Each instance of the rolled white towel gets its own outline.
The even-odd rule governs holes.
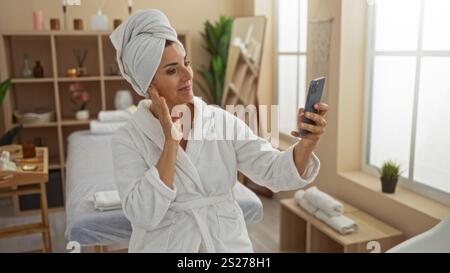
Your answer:
[[[111,134],[127,123],[125,122],[101,122],[94,120],[90,122],[90,132],[93,134]]]
[[[126,110],[114,110],[112,111],[100,111],[98,115],[98,120],[102,122],[109,122],[126,121],[132,117],[132,115],[130,111]]]
[[[94,207],[99,210],[104,211],[109,210],[120,209],[121,207],[121,202],[120,197],[117,190],[112,190],[114,191],[103,191],[94,193]]]
[[[308,212],[314,215],[318,208],[312,205],[305,199],[303,197],[305,193],[305,191],[303,190],[299,190],[295,192],[294,197],[294,198],[298,204],[300,206]]]
[[[351,219],[343,215],[335,216],[330,216],[328,215],[324,212],[320,210],[317,210],[315,214],[316,217],[324,222],[342,234],[347,234],[355,232],[358,230],[358,225]]]
[[[337,216],[342,215],[343,211],[343,205],[335,199],[329,195],[324,192],[320,191],[317,187],[311,187],[304,192],[303,198],[307,200],[310,204],[316,207],[326,213],[330,216]]]

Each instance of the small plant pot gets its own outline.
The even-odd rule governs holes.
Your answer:
[[[88,120],[89,118],[89,111],[87,110],[80,110],[76,112],[75,116],[77,120]]]
[[[396,186],[398,181],[398,178],[394,179],[391,179],[381,178],[382,192],[385,193],[395,193]]]

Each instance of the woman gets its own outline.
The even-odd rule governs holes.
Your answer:
[[[320,114],[307,114],[309,118],[316,122],[316,126],[300,123],[302,110],[299,111],[298,126],[310,131],[309,135],[282,153],[271,147],[266,140],[255,136],[244,122],[220,108],[208,106],[199,98],[193,95],[192,84],[193,72],[184,50],[166,16],[158,10],[143,10],[132,16],[112,33],[111,39],[117,51],[117,58],[122,74],[142,96],[149,96],[152,100],[142,100],[131,120],[114,135],[112,143],[116,183],[122,202],[123,210],[133,227],[129,248],[129,252],[253,252],[252,245],[247,232],[242,212],[231,192],[239,170],[254,181],[275,191],[296,189],[306,185],[314,180],[320,168],[319,160],[312,152],[324,131],[326,122],[323,117],[328,107],[324,104],[317,105]],[[232,139],[218,139],[216,131],[222,131],[220,120],[232,121],[232,126],[227,123],[227,131],[232,128]],[[215,139],[205,139],[205,135],[216,135]],[[170,113],[180,110],[187,115]]]

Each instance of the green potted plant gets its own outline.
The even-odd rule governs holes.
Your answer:
[[[202,66],[198,72],[206,84],[206,87],[198,81],[195,82],[208,101],[217,105],[221,105],[228,55],[228,51],[230,43],[233,19],[231,17],[221,16],[217,22],[213,25],[207,20],[204,25],[204,31],[201,35],[203,39],[204,43],[203,47],[207,50],[211,57],[209,67]]]
[[[400,164],[399,164],[393,160],[388,160],[384,161],[380,171],[381,177],[380,177],[382,188],[382,192],[387,193],[394,193],[395,191],[398,180],[399,175],[400,176],[401,172],[400,168]]]
[[[17,126],[11,129],[2,136],[0,138],[0,146],[8,145],[12,143],[22,128],[22,124]],[[10,78],[0,83],[0,105],[3,105],[3,102],[6,96],[6,94],[9,89],[11,82]],[[4,122],[2,121],[0,120],[0,122]]]

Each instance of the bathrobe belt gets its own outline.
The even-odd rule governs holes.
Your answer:
[[[233,197],[231,192],[226,194],[214,196],[198,198],[193,200],[178,202],[174,202],[171,204],[169,209],[178,212],[190,212],[193,216],[198,226],[203,240],[206,248],[207,252],[216,252],[210,233],[207,227],[207,224],[202,218],[196,210],[197,209],[214,205],[220,203],[228,201],[233,201]]]

